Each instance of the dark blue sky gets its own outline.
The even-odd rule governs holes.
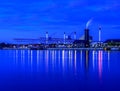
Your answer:
[[[13,39],[14,38],[38,38],[41,36],[45,36],[45,32],[48,31],[50,35],[57,33],[53,36],[56,37],[63,37],[63,33],[64,31],[68,34],[69,34],[74,31],[78,32],[77,33],[77,37],[79,37],[83,35],[85,26],[87,21],[92,18],[92,22],[89,27],[90,31],[90,33],[93,37],[94,40],[98,40],[98,25],[102,26],[102,40],[105,40],[109,38],[120,38],[120,16],[120,1],[118,0],[28,0],[1,0],[0,5],[0,32],[1,36],[0,37],[0,41],[9,41]]]

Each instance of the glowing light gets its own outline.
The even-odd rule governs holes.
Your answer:
[[[76,56],[77,51],[75,50],[74,60],[75,62],[75,70],[76,68],[76,58],[77,54]]]
[[[37,62],[39,62],[39,50],[37,50]]]
[[[63,49],[62,54],[62,64],[64,70],[65,62],[65,51]]]
[[[40,53],[38,49],[37,52],[37,70],[38,72],[39,64],[39,57]]]
[[[54,71],[55,61],[55,51],[53,49],[52,54],[52,68]]]
[[[95,67],[95,51],[93,51],[92,55],[93,53],[93,70]]]
[[[37,52],[37,65],[39,65],[39,54],[40,54],[38,49]]]
[[[76,64],[77,66],[76,62],[77,64],[76,59],[77,54],[76,56],[77,51],[75,50],[74,54],[75,52],[74,57],[74,63],[75,75],[76,73]]]
[[[101,80],[102,77],[102,64],[103,56],[103,52],[101,51],[99,51],[98,56],[98,62],[99,72],[99,76]]]
[[[23,50],[21,50],[21,61],[23,65],[25,63],[24,58],[25,60],[25,51]]]
[[[70,63],[71,59],[70,61],[71,55],[71,51],[69,49],[69,56],[68,54],[69,62],[69,67],[70,65],[71,61]]]
[[[58,57],[59,63],[59,65],[61,60],[60,59],[60,51],[58,51]]]
[[[45,53],[46,61],[46,72],[48,72],[48,68],[49,60],[48,61],[49,57],[49,51],[47,49]]]
[[[73,62],[73,51],[71,49],[70,60],[71,64],[70,62],[71,66],[73,65],[72,60]]]
[[[28,50],[28,63],[29,65],[30,57],[30,50]]]
[[[54,52],[54,59],[56,63],[56,49]]]
[[[89,51],[85,51],[86,55],[85,53],[86,59],[86,67],[88,70],[88,63],[89,59],[88,61],[89,54],[88,56]]]
[[[18,62],[18,50],[16,50],[15,59],[16,61],[16,65]]]
[[[40,51],[40,59],[43,59],[43,55],[42,57],[43,54],[43,51]]]
[[[32,67],[33,59],[33,51],[31,49],[31,57],[30,55],[31,59],[31,65]]]
[[[83,54],[83,51],[81,49],[81,66],[82,68],[82,64],[83,56],[82,58]]]
[[[110,69],[110,51],[108,51],[108,69]]]
[[[22,63],[22,49],[20,52],[21,56],[20,54],[21,60]]]
[[[52,64],[54,67],[54,62],[55,58],[54,49],[52,52]]]
[[[23,63],[25,63],[25,50],[23,50]]]

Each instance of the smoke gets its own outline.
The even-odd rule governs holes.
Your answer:
[[[91,18],[86,24],[86,30],[88,28],[93,20],[93,18]]]

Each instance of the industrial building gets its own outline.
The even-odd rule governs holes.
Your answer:
[[[78,34],[75,32],[73,32],[69,35],[67,35],[64,31],[63,36],[63,38],[53,38],[51,35],[50,37],[48,32],[45,33],[45,37],[41,37],[37,39],[30,39],[20,38],[16,38],[14,39],[16,43],[12,44],[6,44],[6,46],[3,46],[1,43],[1,49],[4,48],[25,49],[44,49],[53,48],[54,50],[54,48],[58,49],[63,48],[67,49],[65,48],[71,48],[69,49],[74,48],[72,49],[77,48],[89,49],[88,48],[94,49],[98,48],[99,49],[111,49],[116,48],[114,49],[119,48],[116,50],[120,49],[120,39],[111,39],[104,41],[106,42],[101,41],[101,27],[99,27],[98,36],[98,41],[92,41],[92,36],[90,36],[89,31],[91,31],[87,28],[84,29],[84,35],[81,37],[83,38],[77,39],[76,35]],[[71,35],[72,34],[74,35]]]
[[[30,39],[18,38],[13,39],[19,44],[19,43],[24,45],[26,42],[26,44],[36,46],[36,45],[39,46],[37,45],[41,46],[39,47],[44,46],[48,48],[59,47],[65,47],[69,48],[73,47],[71,48],[76,47],[76,48],[83,47],[90,47],[90,39],[92,39],[89,35],[89,29],[85,29],[84,32],[84,39],[81,40],[77,39],[76,34],[78,33],[74,32],[73,32],[69,35],[67,35],[64,31],[63,38],[54,38],[48,35],[50,34],[47,32],[46,31],[45,37],[41,37],[38,39]],[[71,35],[72,33],[73,35],[74,36]]]
[[[109,46],[118,46],[116,47],[120,46],[120,39],[109,39],[104,42],[105,43]]]

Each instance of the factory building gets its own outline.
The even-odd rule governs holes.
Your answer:
[[[120,46],[120,39],[109,39],[104,42],[105,43],[109,46]]]
[[[84,32],[84,39],[80,40],[75,40],[73,43],[74,47],[87,47],[85,48],[90,47],[90,42],[92,39],[92,38],[89,34],[89,29],[85,29]]]
[[[89,42],[90,38],[89,33],[89,29],[85,29],[85,47],[89,47],[90,45],[90,40]]]

